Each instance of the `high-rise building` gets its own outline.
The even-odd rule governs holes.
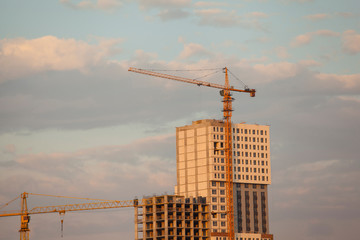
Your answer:
[[[212,214],[210,226],[211,232],[211,240],[225,240],[227,236],[226,199],[226,167],[224,151],[225,141],[224,121],[214,120],[200,120],[194,122],[190,125],[178,127],[176,131],[177,171],[177,184],[175,188],[175,194],[186,198],[199,197],[206,197],[207,201],[210,206]],[[270,149],[269,126],[264,125],[239,123],[232,125],[232,151],[234,192],[234,227],[236,240],[258,240],[273,239],[273,235],[269,234],[268,199],[267,187],[271,182]]]

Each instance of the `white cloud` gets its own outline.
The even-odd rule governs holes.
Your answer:
[[[312,59],[307,59],[309,60],[303,60],[299,61],[299,64],[306,67],[318,66],[322,66],[323,65],[319,62]]]
[[[122,0],[84,0],[77,3],[74,3],[73,0],[60,0],[61,3],[65,5],[74,9],[97,9],[109,11],[113,10],[122,6],[124,1]]]
[[[309,34],[302,34],[304,35],[300,35],[295,38],[291,43],[292,48],[293,47],[296,47],[308,44],[311,42],[311,35]]]
[[[140,8],[144,9],[157,8],[179,8],[186,7],[190,6],[191,2],[191,0],[139,0],[139,2]]]
[[[194,6],[199,7],[213,7],[228,6],[228,3],[224,2],[220,2],[208,1],[204,2],[206,1],[201,1],[194,3]]]
[[[58,71],[73,70],[87,71],[90,67],[99,63],[109,56],[118,53],[119,49],[115,46],[122,41],[119,39],[101,39],[97,45],[92,45],[82,41],[78,41],[74,39],[62,39],[52,36],[45,36],[40,38],[27,40],[28,39],[5,39],[0,41],[0,82],[3,82],[9,79],[15,78],[30,73],[52,70]]]
[[[275,50],[276,55],[280,58],[283,59],[285,59],[289,57],[289,54],[286,47],[277,47]]]
[[[200,44],[194,43],[186,43],[185,42],[183,51],[180,54],[180,58],[185,59],[196,56],[208,56],[210,55],[209,51],[207,51],[205,47]]]
[[[267,14],[263,12],[253,12],[245,14],[245,17],[260,18],[265,18],[269,17],[268,14]]]
[[[189,12],[179,9],[164,9],[159,12],[158,15],[159,16],[161,20],[165,21],[172,20],[180,19],[188,17],[190,14]]]
[[[265,65],[266,64],[257,64],[253,66],[253,69],[258,73],[259,73],[265,77],[264,81],[269,81],[280,80],[293,77],[297,74],[299,70],[297,65],[292,63],[286,62],[280,62],[278,63],[273,63]]]
[[[258,12],[250,13],[246,18],[246,14],[244,17],[240,15],[234,10],[227,10],[216,8],[212,8],[208,9],[194,10],[195,15],[199,18],[199,25],[205,25],[217,27],[233,27],[237,26],[249,28],[253,28],[263,30],[265,29],[264,25],[257,18],[265,18],[266,14]]]
[[[348,30],[344,32],[342,37],[343,45],[343,50],[347,53],[352,54],[356,54],[360,52],[360,34],[358,33],[354,30]]]
[[[341,88],[350,89],[356,91],[360,90],[360,74],[341,75],[337,74],[330,74],[320,73],[316,75],[317,79],[322,81],[324,84],[331,85],[336,84],[337,86],[339,83]]]
[[[305,45],[311,43],[312,40],[314,36],[319,36],[334,37],[338,36],[341,34],[330,30],[322,29],[313,32],[309,32],[301,35],[299,35],[292,41],[290,45],[293,47],[297,47]]]
[[[317,13],[319,14],[314,14],[305,16],[305,18],[313,21],[320,20],[327,18],[329,18],[329,14],[321,13]]]

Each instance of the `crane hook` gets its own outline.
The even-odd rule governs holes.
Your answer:
[[[61,223],[61,238],[63,238],[63,221],[64,219],[65,211],[61,211],[59,212]]]

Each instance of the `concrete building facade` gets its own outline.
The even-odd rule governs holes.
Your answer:
[[[224,151],[225,142],[224,121],[206,119],[193,122],[191,125],[176,128],[177,174],[177,184],[175,188],[175,194],[188,198],[205,197],[213,213],[211,219],[211,240],[225,240],[227,235],[226,205],[225,172],[226,167]],[[267,187],[271,182],[270,147],[269,126],[253,124],[238,123],[232,125],[232,150],[234,193],[234,222],[235,236],[237,240],[248,240],[273,239],[269,232]]]

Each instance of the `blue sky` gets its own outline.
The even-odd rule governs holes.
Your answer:
[[[24,191],[49,194],[125,200],[138,196],[173,192],[175,181],[175,127],[187,124],[194,120],[205,118],[220,119],[222,115],[220,98],[217,90],[201,88],[167,80],[153,78],[128,72],[128,67],[171,70],[178,69],[203,69],[228,67],[238,78],[257,91],[257,98],[250,98],[244,94],[235,95],[233,121],[271,125],[271,142],[273,182],[270,188],[270,230],[277,239],[355,239],[360,221],[358,206],[359,199],[360,161],[357,153],[360,140],[360,72],[360,3],[355,0],[251,0],[229,1],[151,0],[32,0],[0,0],[0,204],[10,200]],[[120,236],[123,240],[133,239],[133,211],[122,209],[114,212],[72,214],[66,218],[68,239],[108,239]],[[58,239],[58,216],[38,216],[33,217],[31,225],[31,237],[39,239]],[[1,218],[0,229],[7,239],[18,238],[18,219]],[[172,72],[196,79],[207,72]],[[202,80],[222,83],[224,75],[218,74]],[[234,78],[230,84],[242,87]]]

